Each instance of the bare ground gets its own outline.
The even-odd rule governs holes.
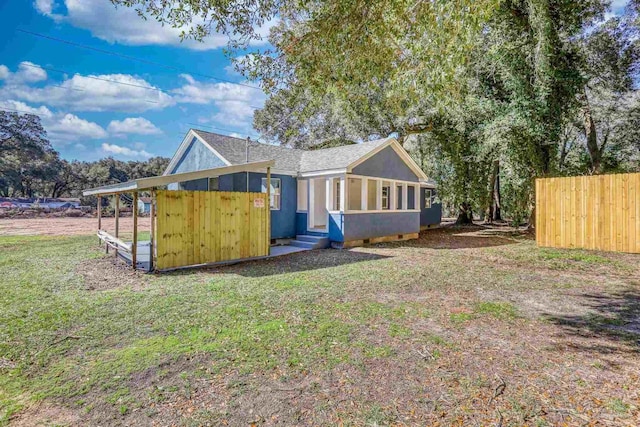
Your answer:
[[[0,218],[0,236],[40,235],[63,236],[96,234],[98,221],[97,218],[82,218],[46,218],[18,219]],[[123,217],[119,219],[119,227],[122,232],[130,232],[133,228],[133,217]],[[102,218],[102,228],[108,231],[115,230],[115,218]],[[140,230],[150,230],[150,217],[140,217],[138,221],[138,226]]]
[[[325,369],[319,367],[301,371],[281,365],[269,370],[215,369],[215,361],[206,354],[182,356],[132,376],[127,386],[141,406],[121,416],[113,414],[113,408],[102,400],[97,390],[84,398],[95,403],[89,415],[65,400],[34,405],[12,418],[12,425],[235,425],[317,425],[546,426],[639,426],[640,418],[640,259],[637,255],[543,250],[533,247],[529,235],[511,229],[444,228],[423,233],[418,241],[376,245],[349,251],[326,250],[295,254],[288,257],[182,274],[204,283],[230,276],[262,277],[283,273],[316,270],[364,260],[391,260],[388,275],[410,268],[416,275],[400,279],[396,288],[370,285],[340,297],[340,303],[359,305],[371,300],[390,305],[413,303],[429,314],[406,317],[393,323],[377,318],[357,326],[350,361]],[[101,273],[106,270],[123,288],[154,286],[146,277],[120,268],[110,257],[86,262],[79,269],[88,291],[112,290]],[[366,348],[355,348],[356,341],[389,350],[376,357],[365,357]],[[443,275],[438,286],[424,285],[435,273]],[[482,302],[494,304],[483,309]]]

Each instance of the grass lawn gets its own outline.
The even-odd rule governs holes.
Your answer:
[[[538,248],[524,235],[481,232],[474,228],[436,230],[424,233],[418,241],[378,245],[346,251],[322,250],[222,268],[158,275],[133,273],[98,249],[96,237],[2,236],[0,242],[0,425],[233,425],[498,425],[508,426],[583,425],[640,425],[640,256]]]

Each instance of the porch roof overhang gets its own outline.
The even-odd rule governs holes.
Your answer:
[[[216,177],[223,175],[241,172],[260,172],[272,167],[275,165],[275,160],[266,160],[235,165],[206,169],[198,171],[142,178],[125,182],[88,189],[83,191],[83,196],[113,194],[143,190],[167,185],[172,183],[189,181],[199,179]]]

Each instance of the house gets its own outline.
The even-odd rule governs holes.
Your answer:
[[[345,146],[315,150],[301,150],[266,144],[193,129],[188,132],[170,162],[163,175],[169,175],[268,160],[276,161],[271,176],[271,240],[293,239],[292,245],[323,247],[329,242],[334,246],[345,247],[370,242],[416,238],[420,230],[439,224],[441,219],[441,205],[435,201],[436,188],[395,138],[388,138]],[[266,192],[266,174],[255,172],[242,172],[172,184],[167,187],[174,190]]]
[[[48,209],[80,209],[80,200],[77,198],[45,198],[47,197],[39,198],[6,198],[0,197],[0,207],[7,208],[18,208],[29,209],[33,208]]]
[[[138,212],[144,214],[149,214],[151,209],[152,198],[150,197],[139,197],[138,200]]]

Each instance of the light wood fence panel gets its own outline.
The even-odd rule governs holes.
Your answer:
[[[157,191],[156,197],[157,205],[157,229],[156,236],[157,266],[158,270],[264,256],[269,254],[269,235],[267,231],[269,208],[266,194],[262,193],[188,191]]]
[[[595,250],[640,253],[640,173],[622,174],[536,179],[536,240],[539,247],[580,248]]]

